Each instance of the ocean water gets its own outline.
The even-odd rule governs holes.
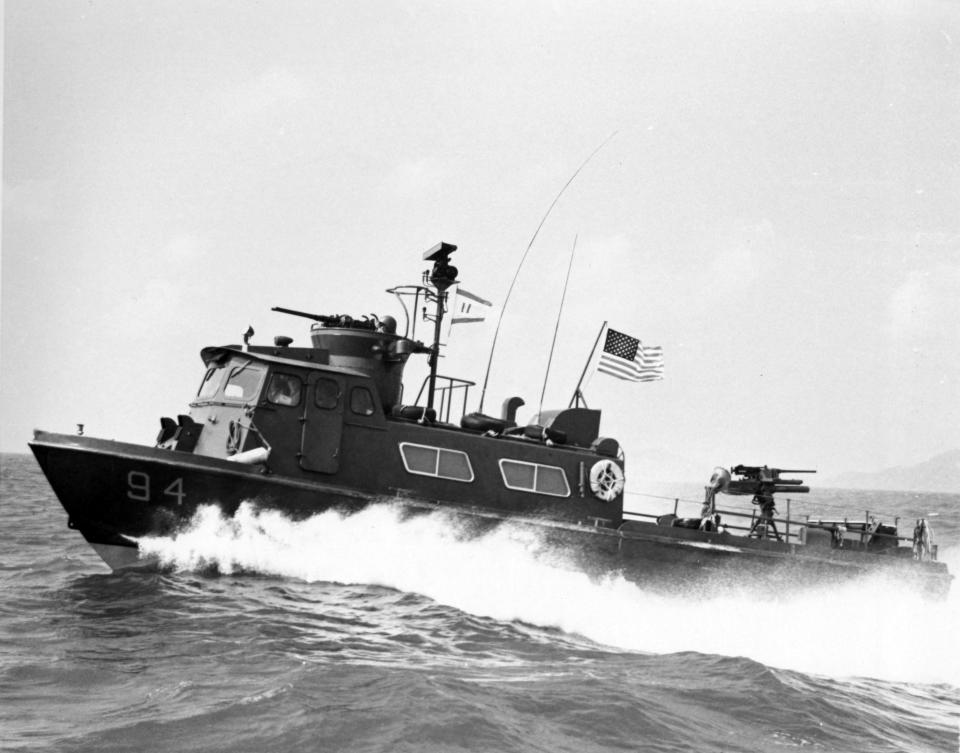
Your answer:
[[[66,529],[66,517],[31,456],[3,455],[0,507],[5,534],[0,542],[0,749],[7,751],[775,751],[957,751],[960,703],[960,584],[945,601],[929,602],[891,583],[871,579],[793,594],[729,593],[712,597],[654,593],[616,578],[594,583],[561,563],[539,561],[535,536],[505,527],[480,540],[463,540],[445,515],[405,519],[388,505],[345,518],[330,513],[296,523],[246,504],[232,521],[206,509],[181,537],[140,542],[168,565],[164,572],[112,574],[76,532]],[[942,560],[960,572],[960,495],[892,494],[826,490],[803,502],[810,507],[896,510],[932,519]]]

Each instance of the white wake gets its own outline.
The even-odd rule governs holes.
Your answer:
[[[182,571],[215,567],[222,573],[249,571],[304,580],[379,585],[418,594],[475,615],[553,627],[614,647],[658,653],[689,651],[751,658],[767,665],[836,677],[864,676],[890,680],[960,685],[960,599],[956,585],[947,601],[931,602],[883,578],[869,578],[770,600],[754,593],[694,597],[654,593],[616,576],[597,583],[561,562],[547,561],[536,534],[505,525],[479,538],[463,539],[454,519],[442,513],[405,518],[396,506],[378,505],[348,517],[330,511],[295,523],[278,512],[260,511],[245,502],[233,518],[224,518],[217,507],[202,507],[188,530],[173,538],[141,538],[140,551]],[[958,571],[959,548],[941,550],[953,573]]]

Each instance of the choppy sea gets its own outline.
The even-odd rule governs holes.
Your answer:
[[[663,595],[617,579],[595,582],[561,564],[538,561],[530,534],[502,528],[479,540],[461,540],[445,517],[402,518],[387,505],[344,518],[330,513],[297,523],[246,505],[232,521],[208,511],[181,537],[141,542],[169,566],[164,572],[113,574],[73,530],[31,456],[3,455],[0,491],[0,749],[7,751],[508,751],[525,752],[644,751],[957,751],[960,722],[960,584],[945,601],[930,602],[891,583],[871,579],[790,594]],[[886,511],[900,508],[932,521],[941,557],[960,573],[960,495],[825,490],[812,495],[809,504]]]

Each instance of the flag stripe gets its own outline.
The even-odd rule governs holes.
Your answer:
[[[636,369],[632,368],[628,365],[623,365],[612,363],[608,361],[602,361],[598,366],[599,371],[624,379],[630,379],[636,377],[638,373]]]

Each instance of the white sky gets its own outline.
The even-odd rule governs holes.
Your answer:
[[[834,472],[917,462],[960,445],[960,4],[950,1],[608,3],[132,1],[6,1],[4,35],[1,450],[23,451],[34,427],[71,432],[83,421],[88,434],[151,443],[162,416],[184,412],[201,376],[200,347],[237,341],[250,323],[262,344],[281,332],[305,345],[308,322],[269,312],[274,304],[321,313],[399,313],[385,287],[419,281],[422,252],[442,239],[461,246],[454,259],[467,289],[500,304],[529,238],[557,192],[580,162],[609,135],[618,132],[563,195],[534,245],[506,313],[484,408],[494,414],[505,396],[518,393],[536,410],[571,244],[580,235],[545,407],[566,405],[601,321],[665,349],[666,380],[638,386],[597,375],[586,386],[588,403],[605,409],[603,433],[620,438],[628,454],[655,449],[707,464],[764,463]],[[441,371],[482,381],[493,327],[462,328]],[[645,469],[631,467],[635,487]]]

